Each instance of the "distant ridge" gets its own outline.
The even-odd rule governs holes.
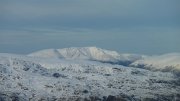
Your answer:
[[[177,72],[179,75],[180,67],[180,53],[172,53],[156,56],[150,56],[131,54],[121,54],[117,52],[95,47],[69,47],[71,48],[53,49],[47,49],[34,52],[28,55],[28,56],[32,57],[49,58],[69,59],[74,60],[88,60],[101,62],[106,63],[116,64],[131,67],[141,68],[153,70],[168,71]]]
[[[179,76],[180,74],[180,53],[168,53],[170,54],[166,54],[157,56],[153,56],[147,57],[143,59],[138,60],[134,62],[131,64],[130,65],[130,66],[135,67],[148,69],[155,70],[159,70],[167,72],[173,71],[172,72],[178,73]]]
[[[51,58],[57,58],[74,59],[81,59],[97,61],[103,62],[107,62],[115,64],[123,64],[123,62],[126,62],[126,65],[128,62],[128,64],[133,62],[135,61],[143,58],[143,56],[134,54],[119,54],[118,52],[114,51],[107,50],[95,47],[70,47],[72,48],[55,49],[48,49],[35,52],[28,55],[29,56],[34,57]]]

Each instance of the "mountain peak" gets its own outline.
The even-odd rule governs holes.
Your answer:
[[[35,52],[28,55],[28,56],[48,58],[52,58],[59,57],[69,59],[83,59],[100,60],[108,60],[106,59],[111,60],[113,60],[120,55],[116,52],[115,51],[111,51],[95,47],[69,47],[71,48],[55,49],[47,49]]]
[[[123,65],[125,61],[125,64],[128,64],[134,61],[142,58],[142,56],[133,54],[119,54],[118,52],[104,49],[95,47],[94,46],[92,47],[74,47],[58,49],[48,49],[35,52],[28,55],[29,56],[35,57],[50,58],[59,58],[70,59],[74,59],[89,60],[102,62],[119,64]]]

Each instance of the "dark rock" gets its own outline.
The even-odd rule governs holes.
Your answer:
[[[83,90],[83,93],[88,93],[88,90]]]
[[[105,96],[103,96],[103,100],[101,101],[106,101],[107,97]]]
[[[112,64],[113,65],[117,65],[128,66],[133,62],[131,61],[119,61],[115,62],[109,61],[99,61],[99,62]]]
[[[89,99],[90,97],[90,101],[101,101],[101,99],[99,97],[95,96],[90,96]]]
[[[106,101],[116,101],[116,97],[111,95],[109,95]]]
[[[111,76],[111,74],[105,74],[105,76]]]
[[[126,96],[120,96],[116,97],[116,96],[109,95],[107,99],[103,101],[129,101],[129,97],[127,100]]]
[[[138,70],[134,70],[130,72],[132,73],[130,74],[135,75],[146,75],[144,73]]]
[[[145,98],[141,101],[159,101],[153,98]]]
[[[27,67],[24,67],[23,70],[25,71],[27,71],[31,68]]]
[[[60,77],[65,78],[66,76],[58,73],[54,73],[53,76],[53,77],[58,78]]]

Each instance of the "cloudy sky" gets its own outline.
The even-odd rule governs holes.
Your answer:
[[[127,53],[150,54],[162,54],[172,52],[180,52],[180,0],[0,0],[0,52],[11,53],[19,53],[24,54],[32,52],[37,50],[49,48],[79,47],[90,46],[96,46],[102,48],[113,50],[120,52]]]

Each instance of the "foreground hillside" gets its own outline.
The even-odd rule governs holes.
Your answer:
[[[62,57],[55,58],[51,57],[42,57],[33,55],[25,56],[21,55],[5,54],[1,53],[0,56],[0,101],[39,101],[102,101],[164,101],[180,101],[180,78],[172,72],[153,71],[140,68],[129,67],[116,64],[110,64],[106,59],[106,63],[102,62],[100,56],[96,58],[99,61],[90,60],[89,55],[83,56],[84,57],[79,59],[79,55],[77,55],[75,59],[65,58],[62,53],[58,55]],[[111,56],[112,57],[120,60],[120,55],[115,53],[107,52],[115,55]],[[134,59],[132,64],[138,61],[143,58]],[[92,54],[90,58],[95,58]],[[128,62],[131,58],[126,58]],[[106,51],[103,55],[107,55]],[[106,56],[107,60],[110,58]],[[136,55],[132,55],[136,57]]]

